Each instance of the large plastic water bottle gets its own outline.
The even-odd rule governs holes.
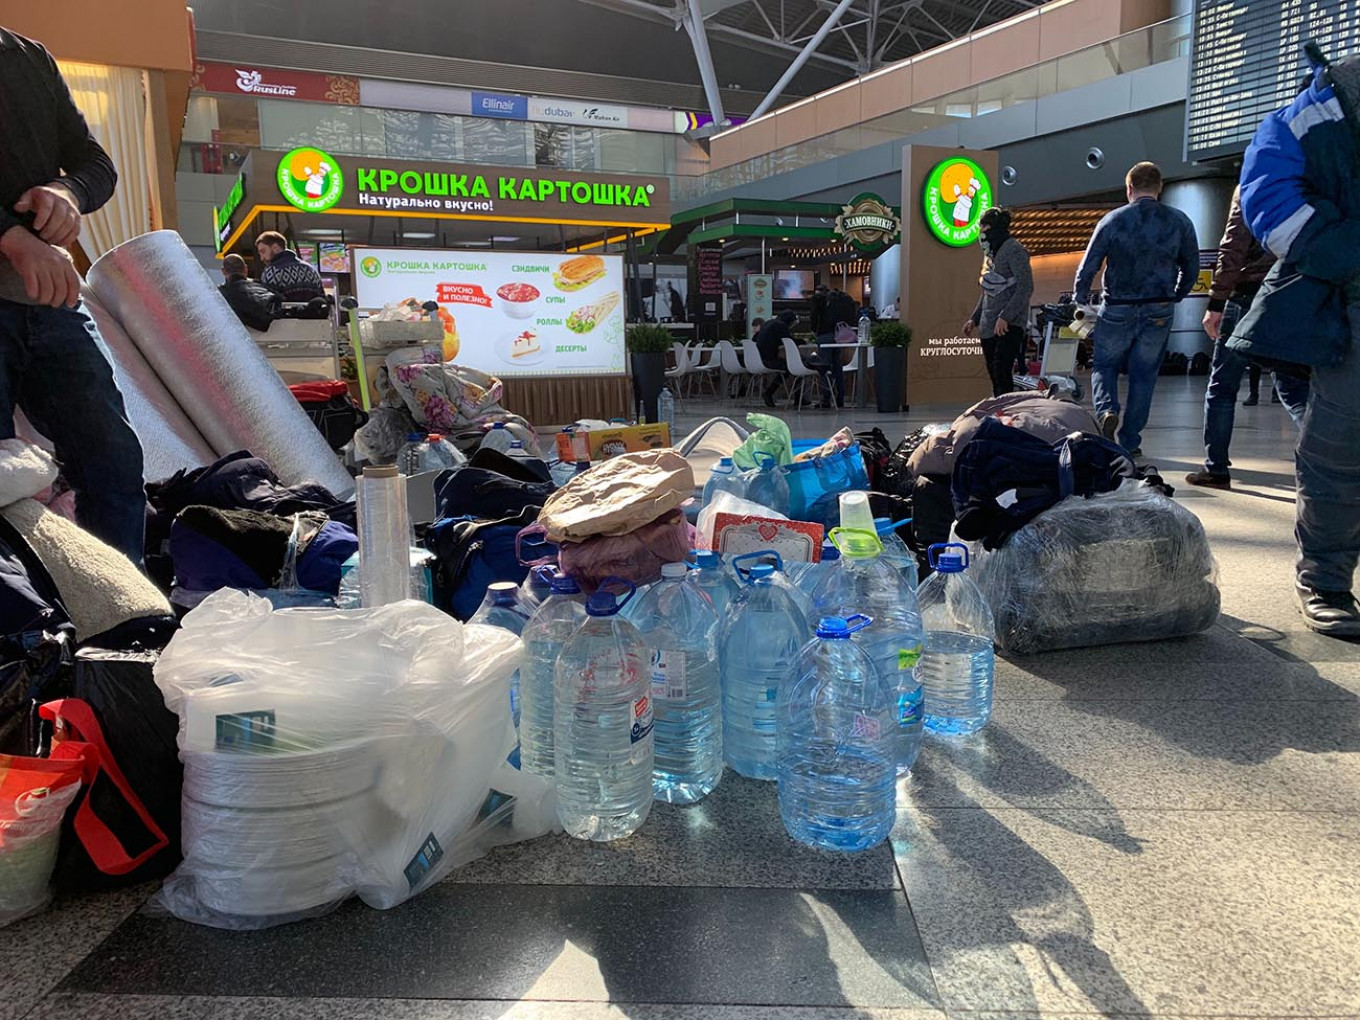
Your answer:
[[[524,461],[536,459],[533,454],[528,451],[522,441],[518,440],[513,440],[505,454],[512,459]]]
[[[666,424],[670,430],[672,443],[677,442],[679,437],[675,436],[675,402],[674,397],[668,387],[663,387],[657,398],[658,412],[658,422]]]
[[[661,580],[650,587],[631,616],[651,654],[651,694],[655,724],[654,797],[663,802],[687,804],[700,800],[718,785],[723,768],[720,704],[721,692],[716,650],[718,618],[708,597],[699,589],[684,582],[690,568],[684,563],[663,564]]]
[[[416,474],[423,470],[420,466],[421,460],[421,447],[425,442],[426,437],[424,433],[412,433],[407,435],[406,440],[399,452],[396,462],[401,473],[408,476]]]
[[[829,617],[821,620],[814,639],[801,650],[788,681],[780,692],[777,710],[778,742],[778,791],[781,816],[789,836],[813,847],[843,851],[861,851],[886,839],[895,820],[894,693],[850,636],[871,623],[868,616],[856,615],[849,618]]]
[[[871,616],[875,623],[854,638],[894,693],[895,754],[898,772],[909,772],[921,750],[923,715],[921,683],[914,672],[922,654],[924,635],[916,595],[901,574],[881,555],[882,544],[873,532],[850,528],[833,529],[832,537],[842,552],[839,568],[829,573],[812,595],[813,615],[848,617],[861,611]]]
[[[728,764],[741,774],[755,779],[772,780],[777,777],[775,707],[780,688],[810,633],[805,616],[791,592],[791,587],[776,572],[775,564],[762,563],[750,568],[747,583],[729,607],[718,638],[723,697],[722,713],[724,750]],[[763,554],[748,554],[737,561]]]
[[[916,556],[897,532],[898,528],[909,523],[909,519],[894,522],[885,517],[874,519],[875,530],[883,546],[882,557],[902,574],[914,591],[919,585],[919,571]]]
[[[711,503],[716,494],[721,491],[728,491],[740,496],[744,496],[745,490],[745,483],[740,478],[731,458],[723,457],[711,470],[703,491],[703,503],[707,505]]]
[[[697,550],[693,552],[697,566],[687,574],[686,582],[706,594],[710,600],[719,621],[725,619],[730,604],[739,591],[737,583],[722,562],[721,555],[716,551]]]
[[[788,564],[787,571],[789,579],[808,601],[810,607],[813,594],[821,583],[832,573],[839,568],[840,552],[833,543],[825,543],[822,548],[820,562],[814,563]]]
[[[534,607],[524,601],[520,594],[519,586],[511,582],[495,582],[488,587],[484,600],[469,622],[501,628],[520,636],[533,611]],[[520,671],[516,670],[511,678],[511,702],[512,716],[516,727],[520,722]]]
[[[554,777],[554,688],[556,663],[563,646],[586,620],[585,599],[573,578],[550,567],[542,567],[533,572],[547,579],[550,592],[523,629],[524,655],[520,671],[521,720],[520,727],[521,768],[527,772],[550,777]]]
[[[652,805],[654,756],[653,711],[650,699],[650,656],[635,627],[618,616],[621,601],[603,586],[586,603],[587,619],[563,646],[555,668],[554,699],[555,784],[558,816],[567,833],[578,838],[600,841],[618,839],[633,833],[645,820]],[[633,595],[632,586],[613,578],[604,585],[629,587],[626,603]]]
[[[967,546],[955,543],[932,545],[929,550],[930,563],[936,572],[921,586],[918,597],[925,631],[925,649],[917,668],[925,700],[925,729],[938,734],[961,735],[979,731],[990,719],[993,700],[994,659],[994,622],[992,613],[980,589],[965,573],[969,560]]]
[[[508,453],[515,438],[503,422],[495,422],[483,437],[479,445],[479,449],[489,449],[504,453]]]

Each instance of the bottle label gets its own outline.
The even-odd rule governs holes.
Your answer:
[[[686,674],[686,658],[683,651],[676,649],[660,649],[653,651],[651,669],[651,695],[653,699],[672,700],[684,699],[687,695]]]
[[[921,723],[923,719],[923,700],[920,689],[904,693],[899,697],[898,706],[898,718],[899,726],[906,727]]]
[[[442,847],[432,832],[404,869],[404,874],[408,882],[408,887],[413,891],[429,871],[437,864],[444,854]]]
[[[923,649],[921,642],[912,646],[898,649],[898,670],[905,670],[912,669],[919,663]]]
[[[881,738],[881,728],[878,720],[868,716],[855,714],[853,724],[853,736],[875,742]]]
[[[260,751],[274,746],[276,731],[276,714],[272,709],[220,715],[215,717],[215,746],[218,751]]]
[[[651,734],[653,726],[653,713],[651,699],[645,695],[635,701],[633,709],[634,718],[630,735],[631,743],[636,744]]]

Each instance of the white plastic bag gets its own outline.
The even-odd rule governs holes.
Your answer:
[[[552,827],[552,811],[542,809],[550,784],[519,773],[505,763],[516,742],[510,718],[509,680],[523,652],[518,637],[495,628],[464,625],[423,603],[407,601],[368,610],[294,609],[275,611],[259,596],[228,590],[214,594],[189,615],[156,666],[155,677],[169,708],[180,716],[179,746],[185,767],[183,803],[183,863],[165,883],[159,902],[181,919],[232,929],[258,928],[324,913],[352,894],[381,909],[397,905],[495,844],[544,834]]]

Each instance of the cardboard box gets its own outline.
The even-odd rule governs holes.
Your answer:
[[[785,563],[798,562],[820,563],[824,532],[821,524],[718,513],[715,518],[713,547],[727,557],[773,549]]]
[[[621,426],[581,433],[558,433],[556,439],[559,460],[570,462],[578,460],[580,440],[584,439],[591,462],[607,459],[621,453],[666,448],[672,446],[668,424],[663,423],[630,426]],[[573,450],[573,438],[577,441],[577,448]]]

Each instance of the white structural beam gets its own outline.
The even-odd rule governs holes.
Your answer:
[[[681,20],[690,37],[710,112],[715,125],[722,126],[728,122],[723,108],[721,94],[708,43],[701,0],[677,0],[677,5],[682,2],[687,3],[681,12]]]
[[[829,14],[816,33],[794,59],[781,77],[752,114],[751,120],[761,117],[769,109],[834,27],[844,13],[852,4],[853,0],[841,0],[836,8]]]

